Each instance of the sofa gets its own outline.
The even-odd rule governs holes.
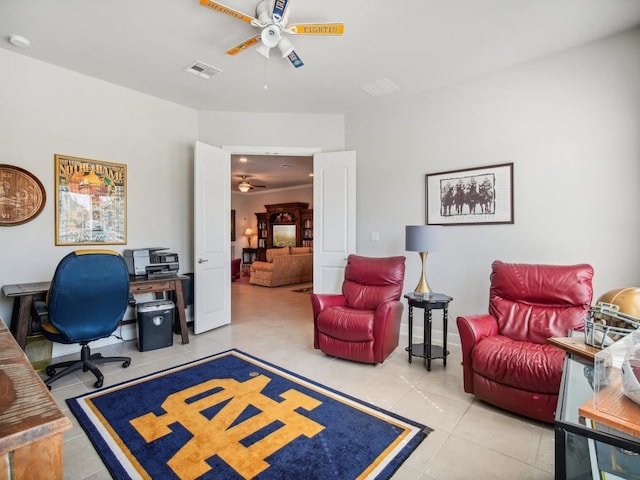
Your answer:
[[[267,261],[255,261],[251,264],[249,284],[271,287],[308,282],[313,282],[313,253],[311,247],[286,247],[267,249],[266,254]]]
[[[549,337],[566,337],[571,329],[582,330],[591,305],[593,268],[588,264],[567,265],[516,264],[494,261],[490,275],[489,308],[486,314],[458,316],[457,323],[462,349],[463,380],[465,392],[473,394],[479,399],[503,409],[548,423],[553,423],[561,380],[565,351],[547,343]]]

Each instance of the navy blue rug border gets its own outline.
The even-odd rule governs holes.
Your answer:
[[[104,464],[109,471],[113,478],[130,478],[127,473],[119,469],[113,470],[111,465],[120,466],[117,461],[108,462],[105,458],[105,452],[111,455],[111,449],[104,441],[91,422],[82,422],[79,418],[85,416],[77,402],[84,397],[94,395],[99,392],[142,380],[148,377],[157,375],[230,353],[236,353],[244,356],[287,374],[300,379],[310,384],[382,413],[398,419],[419,429],[420,433],[414,436],[405,446],[402,451],[398,453],[376,477],[376,479],[388,479],[393,475],[414,451],[434,429],[396,413],[380,407],[348,394],[313,380],[281,366],[235,348],[223,351],[169,367],[93,391],[82,394],[65,400],[68,406],[89,438]]]

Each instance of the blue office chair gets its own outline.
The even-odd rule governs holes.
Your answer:
[[[123,257],[111,250],[92,249],[74,251],[63,258],[57,267],[45,302],[35,302],[35,308],[41,318],[47,315],[48,321],[43,319],[42,332],[45,337],[54,342],[66,344],[80,343],[81,347],[81,359],[74,361],[62,362],[48,366],[45,371],[49,377],[44,383],[50,388],[52,382],[80,369],[84,372],[89,370],[98,378],[94,385],[97,389],[102,387],[104,376],[96,365],[108,362],[122,361],[124,369],[131,364],[131,357],[103,357],[100,353],[92,355],[88,343],[95,340],[108,337],[115,331],[123,317],[129,302],[129,277],[128,268]]]

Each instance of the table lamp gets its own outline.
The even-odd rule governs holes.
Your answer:
[[[436,251],[439,247],[439,236],[441,227],[437,226],[418,225],[416,226],[406,226],[405,239],[405,250],[419,252],[422,264],[421,277],[414,291],[415,294],[419,295],[428,296],[432,291],[426,279],[425,272],[425,262],[429,251]]]
[[[244,232],[244,236],[246,236],[248,240],[248,244],[250,248],[251,246],[251,237],[253,234],[253,230],[249,227],[247,228],[246,228]]]

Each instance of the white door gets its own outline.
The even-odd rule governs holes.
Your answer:
[[[348,255],[356,251],[356,151],[320,153],[314,155],[314,248],[313,287],[315,293],[339,293],[344,279],[344,269]]]
[[[230,194],[230,154],[218,148],[196,141],[194,165],[194,333],[198,334],[231,323],[231,288],[230,284],[231,254],[230,225],[231,221]]]

